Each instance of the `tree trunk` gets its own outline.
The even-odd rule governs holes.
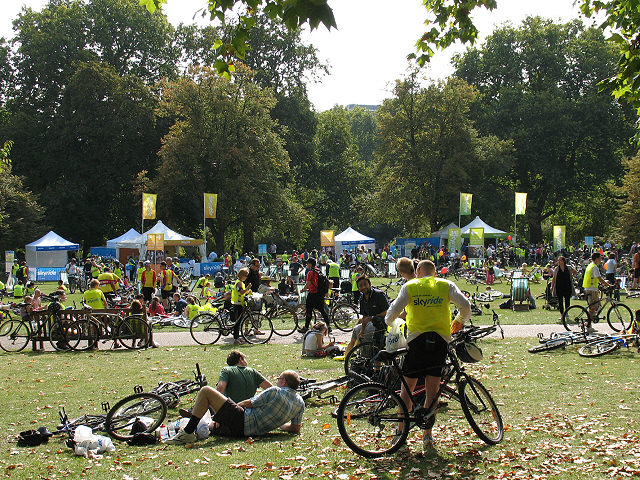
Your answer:
[[[243,223],[243,237],[244,253],[252,252],[257,254],[257,250],[254,239],[254,225],[252,221],[246,218]]]

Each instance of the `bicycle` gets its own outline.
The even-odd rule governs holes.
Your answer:
[[[640,346],[640,318],[633,318],[631,326],[631,333],[627,333],[626,328],[620,335],[603,335],[587,343],[579,349],[579,355],[586,357],[595,357],[607,354],[623,347],[629,348],[629,345],[636,347]],[[638,353],[640,353],[640,348],[638,348]]]
[[[344,294],[340,293],[339,289],[332,289],[333,295],[325,300],[325,306],[329,322],[329,326],[333,325],[340,330],[347,333],[351,331],[357,324],[360,317],[359,312],[357,307],[349,301],[349,294]],[[300,302],[294,310],[298,318],[306,318],[306,305]],[[313,315],[314,323],[322,320],[321,314],[314,308]],[[330,301],[327,305],[326,300]]]
[[[69,294],[74,294],[76,290],[79,290],[81,294],[87,290],[87,286],[86,279],[84,275],[79,274],[77,275],[68,275]]]
[[[466,345],[471,337],[468,332],[456,335],[448,347],[447,360],[443,368],[442,380],[438,394],[428,409],[422,406],[423,400],[422,391],[416,390],[411,395],[411,413],[393,385],[372,382],[360,384],[348,391],[340,403],[337,412],[337,423],[342,438],[350,449],[360,455],[367,457],[378,457],[396,452],[405,442],[412,427],[417,426],[423,429],[431,428],[435,420],[434,414],[447,404],[438,403],[441,396],[460,403],[465,417],[473,430],[486,444],[495,445],[502,440],[504,433],[503,421],[497,406],[487,389],[478,381],[467,373],[458,359],[458,347]],[[389,364],[406,389],[407,385],[402,374],[399,360],[408,350],[400,349],[395,352],[379,351],[377,360]]]
[[[231,316],[230,312],[222,307],[222,304],[213,305],[218,307],[217,311],[202,312],[197,315],[191,320],[190,331],[192,337],[196,343],[203,345],[208,345],[215,344],[222,335],[226,336],[232,334],[234,329],[234,322],[231,321]],[[274,332],[273,325],[270,318],[260,312],[254,311],[248,306],[245,306],[240,315],[240,332],[243,338],[247,343],[254,344],[266,344],[271,338]]]
[[[173,382],[161,382],[149,392],[160,396],[165,402],[169,408],[174,408],[180,403],[180,397],[199,391],[203,387],[207,385],[206,376],[202,374],[198,363],[196,363],[196,371],[194,372],[195,380],[186,379]],[[133,390],[137,393],[142,393],[142,386],[136,386]]]
[[[606,293],[602,302],[602,295],[598,302],[599,306],[593,319],[589,311],[593,304],[589,304],[588,308],[578,305],[572,305],[565,310],[562,316],[562,321],[564,326],[567,331],[575,331],[576,327],[581,331],[586,331],[587,324],[596,323],[600,322],[600,315],[609,304],[610,306],[607,312],[607,322],[613,331],[618,332],[629,329],[633,320],[633,315],[631,309],[625,304],[614,299],[611,295],[612,289],[605,290],[601,289],[601,293]]]
[[[340,387],[347,384],[350,380],[350,376],[343,376],[335,379],[319,382],[314,379],[309,379],[301,378],[300,384],[297,391],[304,400],[315,397],[319,400],[329,400],[330,404],[334,404],[337,403],[337,397],[333,394],[326,396],[322,396],[326,392]]]
[[[87,425],[94,431],[104,431],[117,440],[126,441],[132,438],[131,429],[135,422],[144,417],[146,429],[145,433],[153,432],[162,425],[167,413],[167,405],[161,396],[151,393],[135,393],[124,398],[111,407],[108,402],[103,402],[102,407],[105,412],[104,414],[90,415],[86,414],[71,421],[63,408],[59,413],[61,422],[57,428],[56,434],[68,434],[72,440],[76,428],[81,425]]]
[[[289,304],[285,298],[281,297],[277,291],[274,291],[271,295],[274,301],[266,307],[265,314],[272,322],[275,334],[281,336],[287,336],[293,334],[299,327],[298,317],[295,309]]]
[[[114,348],[121,345],[128,349],[146,349],[151,341],[151,327],[142,315],[130,315],[125,317],[119,314],[95,312],[95,316],[90,314],[92,309],[88,308],[86,316],[61,327],[64,334],[64,340],[70,349],[78,351],[94,349],[101,340],[105,343],[112,340]]]
[[[630,345],[638,348],[638,353],[640,353],[640,336],[636,333],[627,334],[626,333],[614,335],[602,338],[586,344],[578,350],[579,356],[588,357],[598,357],[610,353],[623,347],[628,348]]]
[[[586,334],[583,332],[561,332],[557,333],[551,333],[549,337],[545,338],[543,333],[538,333],[539,345],[537,345],[528,349],[528,353],[538,353],[552,350],[575,344],[583,343],[595,340],[603,337],[606,335],[596,333]]]

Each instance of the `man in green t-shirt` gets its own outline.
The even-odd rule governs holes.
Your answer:
[[[218,391],[237,403],[253,397],[259,387],[265,389],[272,386],[271,382],[264,377],[259,371],[247,366],[246,355],[238,350],[232,350],[227,357],[227,362],[228,366],[223,368],[220,374],[217,386]]]

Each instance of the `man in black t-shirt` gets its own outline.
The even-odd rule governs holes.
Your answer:
[[[261,278],[260,267],[260,260],[254,258],[251,262],[249,268],[249,274],[247,278],[247,283],[250,284],[252,292],[258,292],[260,285]]]
[[[361,293],[360,300],[360,313],[362,316],[353,331],[351,340],[346,349],[345,355],[353,348],[358,341],[372,341],[380,346],[386,332],[386,325],[384,322],[384,318],[389,307],[389,303],[387,298],[382,291],[372,287],[368,276],[364,275],[357,278],[357,283],[358,289]]]

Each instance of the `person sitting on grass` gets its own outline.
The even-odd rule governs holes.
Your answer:
[[[328,335],[328,330],[327,325],[321,321],[313,325],[309,331],[305,333],[303,340],[303,350],[302,352],[303,356],[314,357],[323,357],[330,353],[331,351],[336,349],[335,341],[332,341],[327,344],[323,344],[324,337]]]
[[[149,315],[152,316],[166,316],[165,310],[158,297],[157,296],[153,296],[150,304],[148,310]]]
[[[199,391],[190,417],[187,425],[165,443],[173,445],[189,445],[194,443],[197,439],[195,431],[201,419],[211,406],[215,413],[212,423],[212,433],[216,435],[221,428],[231,436],[256,436],[263,435],[278,428],[288,432],[300,433],[305,406],[303,399],[296,391],[300,383],[300,379],[297,373],[291,370],[286,370],[278,377],[276,385],[265,390],[256,396],[236,403],[212,387],[206,386]]]

